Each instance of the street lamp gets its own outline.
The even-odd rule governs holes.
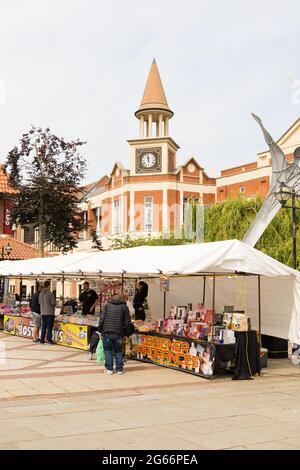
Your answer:
[[[296,239],[296,210],[300,208],[296,208],[296,197],[300,200],[300,195],[295,193],[295,189],[289,187],[283,183],[280,183],[279,189],[275,192],[275,196],[276,200],[280,203],[282,208],[292,208],[292,228],[293,250],[293,269],[297,269],[297,262]],[[292,206],[287,206],[286,204],[292,197]]]

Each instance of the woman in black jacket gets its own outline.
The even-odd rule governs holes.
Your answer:
[[[139,281],[137,285],[137,288],[135,296],[133,302],[133,306],[135,310],[135,320],[140,320],[145,321],[146,316],[145,313],[143,305],[148,294],[148,285],[147,283],[143,281]]]

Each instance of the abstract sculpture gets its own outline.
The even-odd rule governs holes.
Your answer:
[[[288,187],[292,190],[297,191],[300,187],[300,169],[299,165],[300,161],[300,147],[297,148],[294,153],[294,161],[290,163],[286,160],[284,152],[280,148],[275,142],[263,125],[261,119],[252,113],[253,118],[258,122],[263,132],[266,142],[269,147],[272,159],[272,178],[269,192],[262,206],[244,237],[243,242],[251,246],[254,246],[282,206],[276,199],[275,194],[283,185]]]

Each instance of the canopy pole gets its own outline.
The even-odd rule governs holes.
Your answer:
[[[65,302],[64,303],[65,298],[65,277],[63,273],[62,278],[62,313],[63,311],[64,304]]]
[[[2,304],[3,302],[4,297],[4,293],[5,277],[4,276],[1,276],[0,284],[1,286],[1,293],[0,300]]]
[[[213,277],[213,298],[212,311],[213,309],[212,316],[212,343],[214,343],[214,333],[215,315],[215,306],[216,288],[216,277],[214,272]]]
[[[202,301],[203,305],[205,305],[206,289],[206,276],[204,276],[203,279],[203,296]]]
[[[258,305],[259,323],[259,338],[260,350],[262,346],[261,329],[261,277],[262,276],[258,275]]]
[[[19,299],[20,297],[19,304],[19,312],[21,312],[21,308],[22,298],[23,292],[22,285],[23,279],[21,275],[20,280],[20,294]]]
[[[121,283],[122,288],[121,286],[122,290],[122,295],[124,292],[124,272],[123,270],[121,278],[121,281],[122,285]]]
[[[163,298],[164,305],[163,310],[164,314],[164,318],[165,320],[166,312],[166,291],[164,288],[164,300]]]

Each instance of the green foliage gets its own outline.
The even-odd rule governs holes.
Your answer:
[[[237,239],[242,240],[247,230],[254,219],[262,204],[263,200],[259,197],[251,199],[237,198],[214,204],[207,209],[205,215],[205,242],[233,239]],[[282,209],[278,213],[257,243],[256,248],[283,263],[292,267],[292,218],[291,209]],[[300,217],[299,210],[296,211],[297,223],[297,227],[299,227]],[[297,245],[299,248],[300,237],[297,232]],[[288,202],[289,207],[292,204]],[[298,267],[299,265],[299,256],[298,258]]]

